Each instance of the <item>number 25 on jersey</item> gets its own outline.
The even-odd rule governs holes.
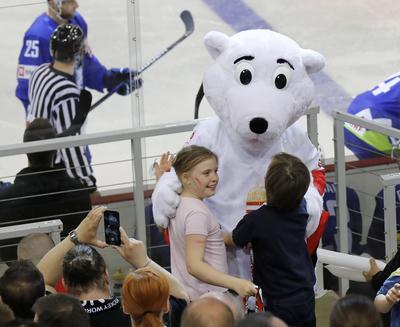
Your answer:
[[[39,40],[26,40],[25,47],[24,57],[34,58],[38,58],[39,56]]]

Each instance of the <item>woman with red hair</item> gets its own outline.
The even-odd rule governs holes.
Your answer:
[[[166,278],[155,270],[148,267],[144,267],[128,274],[124,281],[122,291],[123,307],[124,313],[130,315],[133,327],[161,327],[164,325],[162,319],[163,315],[169,311],[169,296],[170,292],[168,282]]]

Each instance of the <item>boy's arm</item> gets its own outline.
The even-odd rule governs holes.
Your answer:
[[[186,235],[185,240],[185,256],[186,266],[189,273],[196,278],[206,283],[227,288],[233,290],[242,297],[245,297],[251,295],[255,295],[257,292],[255,285],[250,281],[232,276],[217,270],[203,260],[206,241],[206,236],[202,235],[193,234],[191,235]]]
[[[394,303],[390,302],[387,300],[385,295],[381,294],[380,294],[375,297],[374,304],[377,310],[381,313],[385,313],[389,312],[392,307]]]
[[[384,313],[386,313],[390,311],[393,305],[399,302],[400,298],[400,285],[399,283],[395,283],[387,292],[386,294],[382,293],[378,294],[375,298],[374,302],[375,306],[379,312]]]
[[[254,225],[254,221],[253,217],[249,214],[247,214],[239,221],[237,225],[230,234],[231,235],[227,237],[227,242],[232,242],[230,243],[234,246],[240,247],[242,248],[247,246],[251,241],[253,237]],[[225,238],[224,236],[224,240],[225,242]]]

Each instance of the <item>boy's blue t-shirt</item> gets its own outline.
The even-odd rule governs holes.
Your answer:
[[[393,272],[390,276],[384,283],[377,293],[377,296],[381,294],[386,295],[391,288],[397,283],[400,283],[400,268],[399,268]],[[391,322],[390,327],[400,327],[400,303],[395,303],[397,304],[394,304],[390,312],[391,318]]]
[[[254,255],[254,281],[262,290],[267,302],[279,299],[295,298],[299,301],[309,299],[314,294],[313,289],[315,282],[315,275],[313,265],[306,245],[305,236],[307,221],[309,216],[306,210],[306,203],[304,199],[300,206],[292,212],[286,212],[267,205],[262,206],[258,209],[246,215],[237,225],[231,235],[236,246],[243,247],[251,243]]]

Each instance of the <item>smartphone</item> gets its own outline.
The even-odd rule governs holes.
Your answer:
[[[104,212],[104,221],[105,241],[106,243],[112,245],[121,245],[121,237],[119,228],[120,226],[120,221],[119,212],[117,211],[107,210],[105,211]]]

